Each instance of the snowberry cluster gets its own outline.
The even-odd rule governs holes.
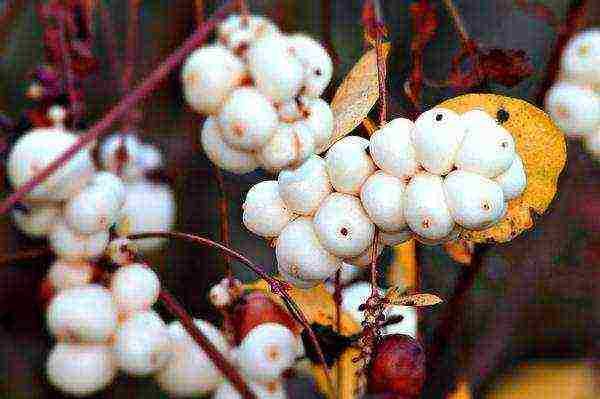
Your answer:
[[[243,206],[243,221],[246,227],[256,234],[275,241],[279,273],[287,280],[301,288],[315,286],[335,273],[345,262],[355,266],[365,266],[370,262],[375,231],[380,229],[378,252],[386,245],[395,245],[414,237],[428,243],[439,243],[456,237],[462,228],[477,230],[492,226],[505,215],[508,201],[520,195],[526,186],[526,176],[523,162],[516,152],[514,139],[501,123],[481,110],[473,110],[460,115],[450,110],[438,107],[423,113],[414,123],[406,119],[395,119],[374,133],[370,140],[356,136],[348,136],[335,143],[323,158],[313,155],[300,166],[282,170],[276,180],[262,182],[250,188]]]
[[[254,170],[260,166],[271,172],[298,165],[312,154],[322,152],[329,143],[333,128],[333,114],[328,104],[319,98],[329,83],[333,69],[332,62],[326,51],[317,41],[303,34],[284,35],[269,19],[254,15],[231,15],[218,27],[218,42],[202,47],[191,54],[182,69],[181,78],[185,100],[194,110],[208,117],[201,130],[201,143],[209,159],[218,166],[233,173],[243,174]]]
[[[569,41],[561,57],[561,70],[559,79],[552,88],[548,91],[546,99],[546,108],[560,128],[568,135],[572,137],[582,137],[587,150],[596,157],[600,157],[600,29],[591,29],[579,33]]]

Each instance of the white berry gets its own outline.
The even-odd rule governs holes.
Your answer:
[[[302,94],[311,97],[319,97],[328,85],[331,79],[333,72],[333,64],[331,58],[324,47],[318,42],[312,38],[304,34],[295,34],[289,37],[290,46],[293,50],[293,54],[299,59],[304,68],[303,88]]]
[[[371,157],[367,154],[366,150],[369,145],[369,141],[363,138],[356,136],[347,136],[334,144],[329,150],[325,158],[329,175],[333,186],[336,191],[348,194],[358,195],[362,185],[366,180],[376,169]]]
[[[476,173],[459,170],[450,173],[444,180],[444,188],[446,196],[446,203],[455,222],[468,229],[482,229],[490,226],[496,223],[504,214],[506,207],[502,190],[499,184]]]
[[[370,218],[381,230],[392,232],[398,231],[406,227],[406,223],[403,212],[403,197],[406,186],[403,181],[396,177],[381,171],[379,171],[370,176],[363,185],[361,189],[360,196],[362,204]]]
[[[102,343],[111,338],[115,331],[117,324],[117,310],[110,291],[99,285],[92,284],[83,286],[66,289],[58,293],[51,301],[46,312],[48,328],[52,334],[60,340],[75,340],[93,343]]]
[[[21,231],[32,237],[39,238],[46,236],[60,217],[61,211],[60,207],[56,204],[51,203],[47,204],[37,204],[29,208],[27,212],[17,209],[12,212],[13,217],[16,225]]]
[[[274,180],[261,182],[253,186],[247,194],[243,206],[243,223],[249,230],[258,235],[264,237],[275,237],[279,235],[281,231],[289,222],[292,218],[292,213],[281,198],[279,192],[278,183]]]
[[[324,201],[316,213],[314,219],[315,232],[320,242],[328,251],[337,256],[346,258],[358,256],[371,245],[375,231],[375,226],[371,221],[362,206],[359,199],[351,195],[339,193],[331,193]]]
[[[590,29],[579,33],[572,38],[567,44],[561,57],[561,63],[562,71],[567,78],[572,79],[580,83],[587,84],[595,84],[600,83],[600,29]]]
[[[258,15],[248,15],[230,14],[218,27],[218,41],[223,44],[236,53],[242,56],[246,54],[247,50],[255,41],[261,37],[280,33],[279,30],[275,24],[265,17]]]
[[[119,205],[119,207],[123,205],[125,201],[126,193],[126,189],[123,180],[113,173],[101,171],[95,174],[92,180],[91,185],[102,188],[107,192],[114,196],[116,201]]]
[[[448,207],[446,203],[442,178],[438,176],[425,172],[416,175],[412,178],[405,191],[404,206],[404,213],[407,222],[411,230],[423,237],[433,240],[438,240],[443,238],[451,233],[454,227],[454,223]]]
[[[113,275],[111,281],[110,288],[119,311],[127,315],[140,311],[149,310],[156,301],[160,291],[160,282],[158,277],[154,271],[145,265],[139,264],[132,264],[119,268]]]
[[[103,254],[109,239],[109,232],[104,230],[91,234],[81,234],[70,228],[64,220],[58,219],[50,231],[49,236],[50,245],[52,249],[58,257],[69,259],[90,259],[98,257]]]
[[[278,125],[278,117],[275,109],[268,99],[256,89],[248,87],[243,87],[233,91],[224,105],[219,115],[219,123],[221,130],[223,140],[236,149],[251,151],[257,150],[266,144],[275,132]]]
[[[280,124],[271,138],[261,149],[257,155],[259,160],[266,169],[272,171],[278,171],[284,168],[291,167],[295,167],[299,165],[315,152],[315,146],[313,132],[309,125],[302,121],[298,121],[290,124],[286,123]]]
[[[278,181],[279,193],[281,197],[290,210],[297,214],[310,216],[314,214],[323,200],[333,191],[329,178],[325,162],[322,158],[317,155],[312,155],[302,164],[296,168],[292,169],[285,169],[280,172],[278,176]]]
[[[454,164],[454,158],[465,135],[465,130],[458,114],[450,110],[443,108],[434,108],[420,115],[415,122],[415,128],[413,132],[413,142],[418,160],[425,169],[431,173],[438,174],[446,174],[451,170]]]
[[[205,122],[201,131],[201,143],[205,153],[212,162],[221,168],[233,173],[242,174],[250,172],[254,170],[259,166],[255,155],[251,152],[236,149],[232,147],[223,140],[221,131],[215,118],[209,117]]]
[[[79,192],[66,203],[64,212],[65,220],[69,227],[82,234],[92,234],[100,231],[107,230],[115,223],[120,215],[120,211],[123,204],[115,194],[103,186],[97,185],[90,185]]]
[[[241,84],[245,74],[245,68],[243,62],[224,46],[217,44],[200,47],[189,55],[182,69],[181,78],[184,97],[190,106],[197,112],[204,114],[216,114],[230,93]]]
[[[48,357],[46,364],[46,372],[49,382],[64,393],[77,397],[87,396],[102,390],[110,384],[114,378],[117,370],[111,347],[104,345],[88,345],[65,343],[59,343],[54,346]]]
[[[558,82],[547,93],[545,101],[545,105],[546,109],[552,117],[555,123],[567,134],[574,137],[582,136],[591,132],[594,128],[600,124],[600,96],[591,89],[573,84],[568,82]]]
[[[84,261],[69,261],[58,259],[50,266],[47,277],[54,290],[59,291],[70,288],[84,286],[90,283],[94,275],[94,269],[91,263]]]
[[[505,201],[513,199],[521,195],[527,184],[527,178],[523,162],[520,156],[516,155],[509,169],[495,178],[494,181],[499,184],[503,192]]]
[[[402,118],[398,118],[391,121],[380,129],[374,132],[370,139],[369,150],[375,164],[385,172],[401,179],[406,179],[416,173],[418,166],[416,159],[416,153],[412,141],[415,125],[412,121]]]

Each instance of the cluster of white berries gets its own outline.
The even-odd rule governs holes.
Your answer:
[[[223,169],[240,174],[252,171],[261,166],[271,172],[298,165],[312,154],[322,152],[329,143],[333,128],[333,114],[328,104],[319,98],[329,83],[333,69],[332,62],[325,49],[315,40],[304,34],[285,35],[268,19],[255,15],[231,15],[218,27],[218,42],[201,48],[191,54],[182,69],[181,78],[185,100],[194,110],[208,117],[201,130],[201,141],[204,151],[212,162]]]
[[[546,109],[560,128],[568,135],[572,137],[582,137],[587,151],[600,159],[600,29],[590,29],[579,33],[570,40],[561,56],[561,69],[559,79],[547,93],[546,102]]]
[[[380,230],[378,252],[386,245],[396,245],[414,237],[428,243],[439,243],[456,237],[462,228],[474,230],[484,229],[497,223],[505,214],[509,200],[519,196],[525,188],[527,180],[523,163],[516,151],[513,136],[499,122],[482,110],[472,110],[460,115],[450,110],[438,107],[423,113],[414,123],[406,119],[395,119],[374,133],[370,140],[355,136],[347,136],[334,144],[323,158],[313,155],[299,167],[281,170],[276,180],[262,182],[250,188],[243,206],[243,221],[246,227],[257,235],[276,240],[276,252],[279,274],[298,287],[312,287],[330,277],[345,263],[357,266],[367,266],[370,262],[376,229]]]

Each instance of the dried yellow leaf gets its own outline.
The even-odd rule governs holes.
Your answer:
[[[376,49],[372,48],[364,54],[358,62],[353,67],[337,90],[331,105],[334,117],[334,128],[330,145],[351,132],[365,119],[379,97],[378,82]],[[389,43],[384,43],[382,47],[382,54],[387,61],[387,58],[391,47]]]
[[[442,102],[439,106],[461,113],[475,109],[482,109],[495,118],[499,108],[508,112],[510,118],[502,124],[514,137],[517,151],[523,161],[527,177],[527,186],[523,194],[509,202],[506,216],[497,224],[487,229],[479,231],[462,230],[460,238],[476,243],[491,242],[508,242],[525,230],[530,229],[533,225],[531,210],[541,215],[547,210],[556,192],[558,178],[566,163],[566,141],[563,134],[547,114],[535,106],[523,100],[492,94],[468,94]]]
[[[438,296],[433,294],[420,293],[414,294],[397,296],[394,298],[389,298],[395,305],[412,306],[420,307],[425,306],[432,306],[440,303],[444,301]]]
[[[443,244],[443,247],[447,254],[456,262],[468,265],[471,263],[474,250],[474,245],[471,241],[461,240],[453,240]]]

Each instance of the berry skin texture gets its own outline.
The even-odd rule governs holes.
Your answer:
[[[565,48],[561,57],[561,69],[566,78],[571,79],[581,84],[596,84],[600,83],[600,29],[590,29],[581,32],[574,36],[568,43]]]
[[[525,189],[527,184],[527,177],[522,159],[517,154],[509,169],[495,178],[494,181],[499,184],[502,189],[504,196],[504,200],[508,201],[521,195]]]
[[[40,128],[31,130],[19,138],[9,153],[6,166],[8,179],[16,190],[44,169],[77,141],[78,136],[65,130],[61,126],[52,128]],[[81,151],[53,173],[27,195],[26,199],[33,201],[54,201],[67,199],[75,192],[89,182],[95,170],[89,151],[87,149]]]
[[[452,168],[454,164],[454,159],[466,132],[458,114],[450,110],[438,107],[425,112],[420,115],[415,122],[415,128],[413,131],[413,144],[415,148],[417,159],[424,168],[431,173],[442,175],[448,173]]]
[[[110,339],[116,330],[117,322],[117,310],[110,291],[101,286],[94,284],[66,289],[58,293],[51,301],[46,311],[48,330],[59,340],[75,340],[90,343],[103,343]]]
[[[478,109],[474,109],[463,113],[459,116],[463,124],[466,129],[472,128],[476,128],[482,126],[492,126],[499,123],[486,112],[482,110]]]
[[[176,213],[176,205],[174,195],[169,185],[153,183],[145,180],[127,184],[126,196],[125,203],[121,210],[121,218],[117,226],[117,232],[119,236],[124,236],[141,232],[156,231],[170,231],[175,223]],[[150,251],[160,249],[166,240],[162,238],[145,238],[135,240],[136,245],[140,251]]]
[[[314,214],[322,202],[333,190],[332,186],[330,182],[325,161],[317,155],[312,155],[302,164],[296,168],[292,169],[285,169],[280,172],[278,176],[278,183],[279,193],[282,199],[292,212],[301,215],[310,216]]]
[[[399,231],[406,227],[406,222],[403,211],[403,198],[406,185],[398,178],[384,172],[378,171],[369,177],[363,185],[361,191],[360,196],[362,204],[370,218],[381,230],[391,232]]]
[[[395,334],[384,336],[378,343],[369,366],[368,377],[369,384],[368,391],[373,394],[383,393],[402,395],[409,397],[420,397],[425,378],[425,353],[418,341],[406,335]]]
[[[313,288],[319,285],[323,281],[319,280],[304,280],[296,277],[286,272],[283,268],[278,271],[282,280],[290,284],[296,288],[303,289],[308,289]]]
[[[251,380],[265,383],[279,379],[282,373],[293,365],[296,359],[298,342],[296,337],[293,332],[283,325],[275,323],[264,323],[257,326],[249,332],[239,345],[237,353],[237,361],[241,372]]]
[[[394,246],[406,242],[412,238],[412,231],[408,228],[397,232],[389,233],[384,232],[380,232],[379,239],[380,237],[380,242],[384,245],[390,246]]]
[[[119,311],[126,315],[130,315],[136,312],[149,310],[158,298],[160,290],[160,282],[158,277],[154,271],[145,265],[139,264],[133,264],[119,268],[111,278],[110,288]]]
[[[58,257],[73,260],[83,260],[96,258],[103,254],[109,240],[109,232],[104,230],[91,234],[80,234],[68,227],[64,220],[58,219],[49,234],[49,242],[52,249]]]
[[[211,392],[223,381],[223,377],[207,355],[200,348],[179,322],[171,322],[168,327],[172,348],[172,355],[165,366],[155,375],[160,388],[170,395],[176,397],[200,396]],[[229,359],[231,349],[226,339],[218,329],[208,322],[196,319],[195,324],[209,340],[225,357]]]
[[[184,97],[189,105],[198,113],[212,115],[216,114],[230,93],[241,84],[245,74],[245,68],[243,62],[224,46],[217,44],[202,47],[193,52],[186,60],[181,73],[181,79]]]
[[[331,276],[341,267],[341,260],[330,253],[321,245],[316,235],[312,219],[307,217],[300,217],[289,223],[282,231],[277,240],[276,251],[279,272],[296,278],[305,281],[322,281]]]
[[[91,263],[85,261],[71,262],[58,259],[50,267],[47,277],[55,292],[71,288],[84,286],[90,283],[94,275],[94,269]]]
[[[476,230],[482,229],[490,226],[499,221],[504,215],[506,211],[506,206],[502,189],[499,184],[478,174],[459,170],[450,173],[444,181],[444,188],[446,196],[446,202],[453,218],[456,222],[467,229]]]
[[[372,257],[373,251],[373,246],[369,245],[367,249],[357,257],[350,258],[346,260],[349,263],[356,266],[363,267],[370,265]],[[383,251],[384,246],[380,244],[377,246],[376,257],[377,259]]]
[[[457,153],[455,163],[457,168],[463,170],[477,173],[489,178],[493,178],[506,171],[512,163],[516,155],[516,152],[514,139],[508,130],[499,125],[482,124],[477,126],[470,126],[467,131],[461,147]]]
[[[325,101],[319,98],[316,98],[305,101],[307,102],[306,109],[307,107],[308,116],[305,120],[307,124],[311,127],[314,134],[315,148],[315,153],[321,153],[325,150],[331,139],[333,133],[334,123],[333,113],[329,104]]]
[[[259,166],[256,158],[253,153],[236,149],[232,147],[223,140],[221,132],[216,119],[210,116],[205,122],[200,133],[200,139],[203,149],[207,156],[214,164],[223,169],[233,173],[240,174],[248,173],[254,170]]]
[[[282,383],[279,379],[265,384],[260,384],[252,381],[248,381],[249,388],[254,392],[257,398],[266,399],[286,399],[287,396]],[[211,398],[214,399],[242,399],[242,397],[236,389],[228,382],[223,382],[213,394]]]
[[[446,203],[442,177],[425,172],[416,175],[412,178],[405,191],[404,206],[404,213],[407,222],[411,230],[421,236],[431,240],[439,240],[449,235],[452,231],[454,227],[454,221],[451,216],[450,211]]]
[[[243,207],[243,223],[249,230],[258,235],[266,238],[278,236],[283,228],[289,223],[293,215],[280,196],[277,180],[259,182],[248,191]]]
[[[294,34],[289,37],[289,41],[294,55],[299,59],[304,68],[303,86],[302,93],[303,95],[316,98],[320,97],[330,82],[333,72],[333,64],[331,59],[325,48],[319,42],[308,36],[303,34]]]
[[[295,167],[303,163],[315,150],[313,132],[309,125],[302,121],[298,121],[291,124],[284,123],[280,124],[271,138],[258,154],[258,159],[267,170],[272,171],[279,171],[284,168],[289,167]]]
[[[370,175],[374,173],[376,168],[370,156],[365,151],[369,145],[369,141],[363,138],[356,136],[347,136],[334,144],[327,153],[325,159],[329,175],[333,186],[336,191],[347,194],[358,195],[362,185]]]
[[[298,95],[303,84],[304,74],[304,67],[298,58],[293,54],[288,37],[281,35],[269,35],[258,40],[250,47],[247,53],[248,66],[257,88],[261,92],[272,101],[277,103],[288,101]]]
[[[233,91],[224,105],[218,117],[218,121],[220,126],[223,140],[232,147],[240,150],[253,151],[257,150],[266,144],[275,132],[278,125],[278,119],[276,110],[266,97],[257,90],[249,87],[242,87]]]
[[[85,188],[67,202],[64,209],[64,214],[65,220],[69,227],[81,234],[93,234],[104,230],[108,230],[117,220],[120,215],[120,211],[123,201],[116,195],[103,186],[93,184]]]
[[[398,118],[388,122],[385,126],[373,133],[370,139],[369,151],[373,160],[378,167],[387,173],[401,179],[405,179],[415,174],[418,168],[418,164],[416,160],[416,152],[412,143],[412,138],[415,125],[412,121],[402,118]]]
[[[140,376],[147,376],[157,371],[164,366],[171,356],[171,347],[170,336],[166,325],[156,312],[137,312],[120,325],[115,335],[114,350],[117,363],[120,369],[131,375]]]
[[[351,195],[339,193],[332,193],[325,200],[315,215],[314,220],[315,232],[322,246],[336,256],[344,258],[349,258],[358,256],[371,245],[375,231],[375,226],[371,221],[362,206],[359,199]]]
[[[119,205],[120,208],[125,202],[126,190],[125,185],[121,178],[114,174],[109,172],[99,171],[94,177],[91,183],[94,186],[102,188],[108,193],[109,193],[115,197],[115,200]]]
[[[578,86],[568,82],[558,82],[547,93],[544,106],[556,124],[568,135],[572,137],[576,137],[583,136],[593,131],[600,123],[600,96],[589,88]]]
[[[219,42],[228,47],[232,51],[241,56],[245,55],[247,50],[255,41],[261,37],[278,34],[279,30],[277,26],[268,19],[262,16],[256,15],[241,16],[238,14],[232,14],[218,26],[218,38]]]
[[[31,207],[28,212],[16,209],[12,213],[14,221],[19,230],[32,237],[37,238],[41,238],[47,236],[57,220],[60,218],[61,210],[57,204],[45,204]]]
[[[65,343],[58,343],[51,351],[46,363],[46,372],[49,382],[64,393],[77,397],[84,397],[100,391],[109,385],[114,378],[117,370],[111,348],[106,345],[88,345]]]

